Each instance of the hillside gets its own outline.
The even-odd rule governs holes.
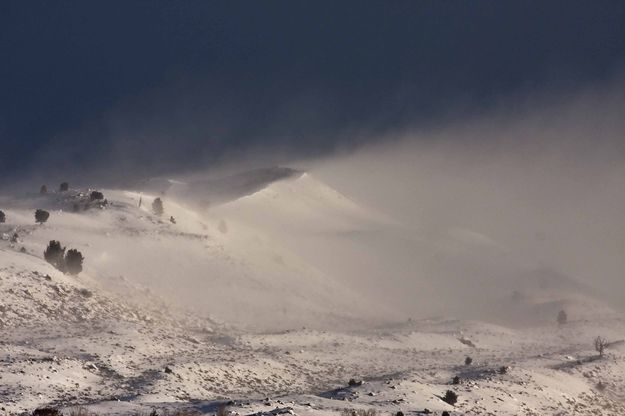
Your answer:
[[[126,191],[102,190],[108,201],[107,207],[74,211],[73,206],[80,197],[77,192],[31,197],[5,206],[8,222],[0,227],[9,236],[16,232],[20,237],[19,245],[29,254],[40,257],[50,240],[59,240],[64,245],[79,249],[86,258],[84,275],[112,289],[116,287],[109,283],[121,278],[146,287],[174,303],[210,314],[219,319],[260,328],[286,328],[299,325],[321,325],[341,319],[360,320],[366,318],[366,302],[356,294],[324,274],[276,241],[242,224],[223,221],[219,216],[203,215],[165,198],[165,214],[160,218],[151,213],[152,195]],[[25,209],[27,205],[51,210],[50,220],[41,226],[34,224],[33,209]],[[175,224],[168,220],[174,216]]]
[[[344,409],[375,409],[382,414],[420,414],[449,412],[454,415],[622,414],[625,319],[578,281],[548,268],[503,267],[498,258],[513,259],[500,244],[477,232],[459,229],[405,229],[390,217],[358,203],[304,172],[283,176],[264,175],[256,185],[207,209],[189,201],[178,185],[179,200],[170,191],[101,189],[106,201],[92,201],[88,190],[5,196],[0,201],[8,221],[0,226],[0,334],[1,340],[0,411],[14,414],[49,405],[69,410],[81,405],[100,413],[123,414],[186,409],[212,416],[223,403],[236,415],[335,415]],[[43,259],[43,250],[52,238],[85,254],[84,270],[77,276],[62,274]],[[606,357],[598,358],[591,343],[598,334],[609,340]],[[409,285],[389,290],[406,276],[401,269],[420,266]],[[408,317],[421,307],[431,313],[447,310],[446,318]],[[48,209],[51,217],[42,226],[34,222],[34,208]],[[449,388],[460,396],[454,407],[440,399]],[[163,198],[165,214],[158,216],[151,211],[154,198]],[[500,278],[501,286],[477,296],[479,284],[491,284]],[[562,308],[568,312],[568,324],[557,326],[555,317]],[[395,262],[396,280],[379,278]],[[449,286],[459,272],[467,280]],[[483,312],[488,322],[468,318]],[[351,377],[365,383],[346,386]],[[503,274],[481,276],[483,269]],[[468,355],[475,361],[470,365],[463,364]],[[426,273],[438,273],[436,283]]]
[[[120,279],[143,286],[171,302],[231,323],[257,329],[287,329],[303,325],[322,328],[442,314],[508,322],[550,322],[560,303],[576,302],[580,295],[595,295],[592,289],[569,276],[530,262],[480,232],[458,228],[411,228],[338,192],[309,174],[291,169],[270,168],[225,177],[184,182],[169,179],[164,194],[151,193],[164,184],[160,179],[142,182],[148,190],[102,190],[108,204],[102,207],[89,201],[88,191],[26,195],[0,200],[9,221],[0,227],[8,240],[16,231],[26,252],[40,258],[49,240],[59,240],[65,246],[79,249],[87,258],[84,275],[113,291]],[[221,195],[229,183],[234,191],[228,199],[207,209],[191,201],[199,195]],[[52,217],[42,226],[34,224],[33,207],[49,209]],[[164,200],[165,212],[160,218],[152,213],[151,203],[159,195]],[[214,189],[199,193],[208,184],[220,184]],[[518,299],[513,308],[508,307],[512,296]],[[537,303],[553,306],[536,308]]]

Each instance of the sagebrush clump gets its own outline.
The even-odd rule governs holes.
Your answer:
[[[75,275],[79,274],[82,270],[82,265],[84,258],[82,254],[78,250],[74,249],[69,249],[66,254],[64,261],[65,261],[64,270],[67,274]]]
[[[92,191],[90,195],[90,200],[92,201],[96,201],[103,200],[104,198],[104,196],[102,192],[96,191]]]
[[[48,219],[50,215],[49,212],[42,209],[37,209],[35,213],[35,219],[37,223],[41,224],[45,223]]]
[[[78,275],[83,269],[82,265],[84,260],[84,258],[81,252],[75,249],[71,249],[66,252],[66,248],[62,246],[60,242],[52,239],[44,252],[44,259],[58,270],[71,275]]]
[[[0,223],[5,223],[6,221],[6,217],[5,213],[1,210],[0,211]]]
[[[62,270],[64,266],[65,247],[62,247],[60,242],[52,239],[44,252],[44,259],[56,268]]]
[[[51,407],[47,408],[43,407],[45,408],[38,408],[33,411],[32,415],[35,416],[62,416],[62,414],[60,410]]]
[[[158,216],[161,216],[164,212],[163,202],[162,202],[161,198],[157,198],[153,201],[152,205],[152,209],[154,214]]]

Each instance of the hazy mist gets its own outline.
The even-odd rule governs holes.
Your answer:
[[[271,209],[246,211],[225,206],[197,207],[206,217],[215,220],[222,217],[249,226],[293,252],[356,293],[362,293],[380,307],[395,309],[387,318],[454,314],[485,319],[523,322],[550,318],[569,299],[585,294],[609,300],[612,305],[624,306],[621,295],[625,292],[623,249],[625,227],[621,219],[625,204],[621,189],[625,179],[625,128],[623,84],[617,80],[606,87],[594,87],[559,96],[528,96],[504,101],[501,106],[470,120],[452,121],[438,127],[410,129],[401,134],[382,137],[355,150],[349,148],[321,158],[303,158],[294,154],[286,165],[303,170],[336,189],[363,209],[371,209],[371,219],[352,218],[337,222],[335,215],[317,216],[312,211],[294,214],[289,205],[301,197],[296,184],[291,199],[277,199]],[[276,162],[269,154],[248,152],[245,157],[234,157],[220,165],[220,169],[177,176],[188,182],[205,184],[206,188],[193,187],[192,198],[182,190],[170,197],[188,202],[215,197],[209,181]],[[509,306],[514,292],[529,295],[529,304],[512,313]],[[286,163],[284,152],[276,158]],[[510,316],[501,315],[507,309]]]
[[[542,302],[554,302],[553,308],[560,308],[562,299],[582,291],[608,299],[612,304],[623,306],[625,225],[622,220],[625,204],[622,186],[625,181],[625,89],[620,78],[611,82],[565,93],[537,93],[508,97],[473,118],[452,113],[424,127],[418,124],[381,136],[364,130],[355,132],[347,140],[331,140],[335,145],[312,152],[298,151],[275,140],[270,146],[251,145],[227,150],[215,157],[201,154],[190,160],[192,138],[215,119],[190,124],[191,132],[180,131],[174,116],[155,123],[153,133],[145,123],[161,113],[162,108],[133,126],[122,108],[112,113],[107,153],[99,155],[100,148],[84,143],[76,148],[76,164],[66,165],[68,155],[56,149],[43,149],[41,166],[51,170],[32,169],[32,177],[22,177],[13,187],[35,186],[38,182],[67,180],[82,186],[104,186],[151,192],[145,181],[154,172],[196,186],[163,196],[190,207],[214,225],[223,218],[250,226],[354,292],[389,310],[388,318],[453,314],[487,318],[500,317],[514,291],[533,293],[549,287]],[[373,221],[349,220],[338,228],[325,223],[333,219],[310,215],[283,216],[278,212],[241,212],[205,202],[216,201],[214,185],[229,175],[278,164],[304,170],[375,214]],[[213,269],[190,265],[185,275],[176,279],[175,290],[180,301],[206,310],[202,297],[196,298],[198,285],[209,290],[210,285],[200,277]],[[151,278],[139,278],[170,294],[173,284],[167,280],[175,270],[154,265]],[[179,115],[185,120],[201,118],[201,114],[183,113]],[[179,141],[167,125],[173,126],[175,134],[191,136]],[[160,154],[164,155],[164,163],[155,170]],[[144,145],[146,158],[137,157]],[[298,119],[287,118],[294,129]]]
[[[524,283],[507,280],[531,269],[552,269],[588,285],[622,306],[622,295],[625,291],[623,248],[625,240],[625,227],[621,219],[625,204],[622,186],[625,181],[625,102],[622,83],[616,81],[607,88],[592,88],[562,97],[538,100],[534,97],[521,104],[513,103],[469,122],[452,123],[439,129],[405,134],[351,154],[323,161],[312,168],[314,173],[342,191],[399,219],[408,229],[435,245],[437,236],[455,230],[466,230],[454,238],[472,239],[471,252],[465,252],[466,258],[477,270],[466,264],[456,271],[448,289],[454,293],[454,286],[473,274],[495,286],[499,280],[506,291]],[[438,281],[437,271],[418,269],[423,262],[398,267],[408,279]],[[418,257],[420,248],[414,244],[410,258]],[[489,293],[494,287],[480,287],[477,292]],[[396,274],[395,269],[388,269],[388,275]],[[406,248],[389,247],[392,252]]]

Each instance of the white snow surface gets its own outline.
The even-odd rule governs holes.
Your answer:
[[[307,256],[285,236],[285,229],[333,243],[330,237],[400,226],[394,220],[361,205],[306,174],[269,183],[261,189],[203,212],[156,192],[154,180],[149,191],[103,190],[108,205],[83,210],[88,190],[0,198],[7,220],[0,228],[0,414],[29,413],[39,407],[57,407],[67,414],[81,407],[98,414],[141,414],[183,411],[214,415],[222,404],[230,414],[338,415],[346,409],[374,409],[381,415],[441,413],[446,410],[452,415],[625,415],[625,317],[560,276],[545,273],[527,274],[522,293],[506,300],[512,315],[531,314],[533,324],[512,326],[451,317],[408,319],[392,305],[382,303]],[[43,260],[43,251],[50,240],[59,240],[65,247],[79,249],[85,256],[84,270],[77,276],[63,274]],[[456,252],[485,248],[495,251],[506,251],[490,238],[469,230],[453,230],[433,243]],[[598,358],[592,340],[600,334],[610,342],[605,356]],[[51,218],[42,226],[34,223],[35,208],[49,209]],[[161,218],[150,212],[155,197],[163,198],[166,212]],[[555,314],[564,307],[570,318],[566,325],[556,325]],[[450,389],[459,395],[455,406],[440,399]],[[347,386],[350,378],[364,381],[361,385]],[[473,357],[472,365],[463,364],[467,356]],[[534,279],[544,290],[534,291]]]

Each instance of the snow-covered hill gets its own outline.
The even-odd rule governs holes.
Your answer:
[[[188,306],[226,321],[261,328],[287,328],[299,325],[320,326],[343,319],[355,321],[374,317],[367,313],[367,302],[358,295],[323,273],[278,242],[241,223],[227,222],[219,216],[205,215],[165,198],[165,214],[160,218],[151,213],[151,204],[156,196],[126,191],[102,190],[109,204],[103,208],[74,211],[74,206],[80,198],[77,192],[51,194],[6,204],[7,223],[0,229],[8,236],[18,233],[19,245],[30,255],[40,258],[49,240],[59,240],[65,246],[79,249],[86,258],[84,275],[104,285],[121,278],[147,287],[174,303]],[[34,224],[33,207],[48,209],[51,213],[49,220],[41,226]]]
[[[140,182],[147,190],[103,190],[108,206],[89,206],[88,191],[28,195],[0,201],[8,219],[0,228],[8,238],[16,231],[20,237],[20,247],[39,257],[51,239],[78,249],[86,256],[85,275],[112,289],[120,278],[146,287],[169,300],[228,322],[260,328],[284,329],[302,325],[321,327],[348,322],[402,319],[411,316],[446,314],[479,318],[539,321],[551,320],[552,309],[560,302],[574,302],[577,294],[591,294],[591,290],[574,279],[547,268],[527,263],[506,247],[479,232],[457,228],[408,228],[382,213],[362,205],[328,186],[308,173],[286,168],[269,168],[216,179],[185,181],[156,179]],[[34,208],[46,208],[52,213],[48,222],[41,226],[34,224]],[[151,203],[157,197],[164,199],[165,212],[160,218],[152,213]],[[513,293],[522,293],[524,301],[536,297],[540,298],[518,303],[516,308],[508,308],[507,304]],[[195,202],[220,195],[220,202],[207,208]],[[536,309],[537,302],[554,306]],[[228,183],[233,191],[225,197]],[[162,186],[163,192],[153,193]]]
[[[408,227],[385,214],[365,206],[338,192],[309,173],[300,173],[269,183],[262,189],[211,208],[207,215],[224,219],[228,223],[246,227],[283,244],[310,264],[342,283],[375,298],[379,304],[392,305],[393,309],[387,316],[401,317],[448,314],[508,322],[544,322],[553,320],[552,309],[536,314],[536,302],[575,302],[575,294],[589,295],[594,292],[573,278],[528,261],[495,240],[477,231],[454,227]],[[527,303],[519,302],[513,313],[501,313],[503,308],[507,310],[510,297],[516,293],[524,293]]]
[[[270,169],[207,181],[147,180],[143,189],[123,190],[100,189],[107,201],[91,201],[89,189],[0,197],[0,205],[7,222],[0,225],[0,410],[13,413],[50,405],[65,408],[86,404],[93,411],[122,414],[187,408],[213,415],[222,403],[238,414],[269,414],[334,415],[345,409],[376,409],[384,414],[422,414],[425,409],[453,414],[622,414],[625,391],[622,385],[625,320],[574,279],[546,268],[521,268],[507,248],[477,231],[458,229],[406,229],[391,217],[358,203],[304,172]],[[59,240],[65,247],[78,249],[85,255],[84,270],[77,276],[64,275],[42,259],[49,240]],[[420,309],[465,318],[409,319],[406,312]],[[208,183],[216,187],[217,202],[207,207],[195,199]],[[597,359],[591,343],[598,334],[610,341],[606,358]],[[34,209],[47,209],[51,216],[43,225],[35,224]],[[460,395],[455,407],[440,400],[448,388]],[[164,202],[164,215],[155,216],[150,205],[159,196]],[[561,308],[567,310],[569,323],[558,326],[554,319]],[[488,315],[490,323],[466,319],[471,311]],[[345,386],[349,378],[366,379],[362,385]],[[463,365],[466,355],[475,359],[471,366]],[[234,192],[222,191],[232,180]]]

